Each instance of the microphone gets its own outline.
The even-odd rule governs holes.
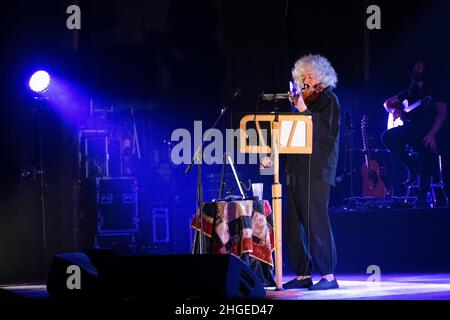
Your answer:
[[[230,104],[241,94],[242,90],[239,88],[238,87],[235,91],[226,102],[227,105]]]
[[[259,96],[263,99],[262,100],[268,101],[281,100],[285,100],[289,99],[289,94],[287,93],[264,93]]]
[[[338,183],[342,182],[343,178],[348,174],[346,173],[344,173],[344,174],[337,177],[336,178],[336,182]]]
[[[343,181],[346,176],[349,176],[353,174],[356,170],[357,169],[355,169],[350,172],[351,171],[343,171],[345,172],[341,175],[336,177],[336,182],[339,183]]]

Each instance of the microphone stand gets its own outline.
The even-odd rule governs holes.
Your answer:
[[[227,192],[226,188],[225,175],[226,168],[227,162],[227,151],[225,150],[222,156],[222,166],[221,171],[220,186],[218,198],[220,200],[224,198],[224,192]],[[233,117],[231,111],[229,114],[229,129],[232,129],[233,127]]]
[[[221,173],[220,186],[218,200],[223,199],[224,188],[225,184],[225,165],[227,160],[226,157],[226,152],[224,152],[223,155],[222,160],[223,158],[223,165],[222,163]]]
[[[205,254],[205,238],[203,224],[203,191],[202,174],[203,150],[206,143],[209,139],[210,132],[213,131],[211,129],[216,129],[218,124],[223,116],[229,108],[230,105],[241,92],[241,89],[237,89],[231,97],[225,103],[221,109],[219,114],[212,127],[205,132],[206,134],[202,144],[196,151],[188,167],[186,168],[185,173],[186,174],[190,171],[196,161],[197,163],[197,201],[196,208],[200,215],[200,233],[199,254]]]
[[[353,159],[352,155],[353,147],[353,139],[354,129],[350,114],[347,110],[344,114],[344,147],[345,151],[344,160],[344,170],[343,174],[337,177],[336,182],[341,183],[348,175],[349,179],[349,183],[350,193],[349,197],[351,200],[354,196],[353,181],[353,174],[356,170],[353,167]]]
[[[352,121],[351,116],[349,112],[347,112],[345,117],[346,135],[347,140],[346,142],[347,146],[348,158],[349,169],[350,187],[350,197],[352,198],[354,197],[353,180],[353,171],[354,173],[353,164],[353,155],[351,150],[354,146],[353,145],[353,138],[354,130]]]

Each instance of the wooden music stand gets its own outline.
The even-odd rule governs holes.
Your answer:
[[[311,116],[291,114],[269,114],[259,115],[251,114],[243,117],[240,122],[240,151],[243,153],[272,153],[273,158],[274,178],[274,182],[272,186],[272,205],[274,216],[275,266],[276,278],[276,290],[282,290],[282,277],[283,273],[282,268],[282,187],[279,181],[279,154],[312,154],[312,138],[313,126]],[[247,140],[247,122],[254,122],[259,140],[259,144],[255,146],[248,145]],[[268,146],[264,140],[259,122],[269,122],[271,130],[271,141],[272,146]]]

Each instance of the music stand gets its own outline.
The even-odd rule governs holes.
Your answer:
[[[284,114],[274,113],[272,114],[250,114],[243,117],[240,122],[240,149],[242,153],[271,153],[273,157],[274,178],[274,182],[272,186],[272,205],[274,216],[274,235],[276,286],[277,291],[282,289],[282,187],[279,181],[279,154],[312,154],[312,138],[313,126],[311,116],[291,114]],[[261,145],[252,146],[247,143],[247,122],[254,122],[259,140]],[[260,122],[269,122],[271,130],[271,146],[266,145],[261,131]]]

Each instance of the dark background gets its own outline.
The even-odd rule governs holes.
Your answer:
[[[157,186],[149,182],[159,180],[158,162],[151,160],[155,152],[163,159],[167,146],[164,142],[175,128],[186,128],[192,131],[194,120],[204,120],[204,128],[213,122],[223,102],[235,88],[242,88],[242,94],[233,106],[235,113],[255,110],[260,92],[286,92],[293,62],[304,54],[319,53],[327,57],[336,69],[339,80],[336,92],[340,100],[343,114],[348,111],[355,129],[354,140],[356,149],[360,146],[359,121],[363,113],[370,117],[370,142],[373,147],[382,147],[379,137],[386,125],[387,116],[382,106],[384,100],[408,86],[411,66],[419,57],[429,62],[434,87],[448,101],[450,41],[450,3],[446,1],[295,1],[179,0],[165,1],[81,0],[77,2],[81,8],[81,30],[77,32],[66,29],[66,7],[76,1],[18,1],[1,2],[2,41],[1,78],[2,98],[1,113],[0,252],[0,281],[39,279],[45,272],[49,258],[55,253],[77,249],[73,221],[76,208],[76,139],[77,129],[90,100],[136,110],[143,152],[139,170],[141,209],[145,215],[146,203],[153,201],[150,194],[169,199],[173,194],[180,196],[175,230],[188,230],[188,220],[195,207],[195,170],[184,176],[182,167],[171,167],[171,184]],[[31,113],[33,101],[27,88],[28,77],[39,68],[46,68],[77,91],[67,102],[43,113],[43,157],[48,189],[48,251],[44,257],[42,246],[42,222],[38,182],[20,179],[20,169],[37,164],[38,157],[36,117]],[[366,9],[372,3],[381,7],[381,30],[366,30]],[[333,192],[332,205],[337,205],[350,194],[349,180],[345,179]],[[387,163],[387,169],[398,181],[403,172],[385,154],[379,154]],[[356,167],[354,191],[356,196],[360,188],[358,178],[363,156],[356,153],[352,155]],[[259,179],[256,165],[239,168],[243,179]],[[210,200],[218,188],[217,180],[205,178],[206,200]],[[186,231],[176,246],[177,253],[190,251]],[[219,166],[205,169],[214,178],[220,170]],[[341,147],[339,174],[343,171],[344,152]],[[270,110],[272,105],[259,105]],[[229,122],[224,119],[221,128]]]

